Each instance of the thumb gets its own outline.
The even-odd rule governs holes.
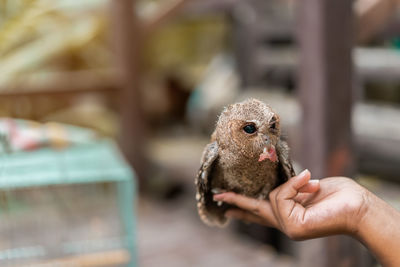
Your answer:
[[[303,186],[307,185],[311,177],[311,174],[308,169],[306,169],[296,176],[292,177],[289,181],[282,185],[280,190],[279,191],[279,195],[285,199],[290,199],[296,196],[299,191]]]
[[[293,213],[303,212],[304,208],[293,200],[299,192],[302,187],[307,184],[311,176],[310,172],[306,169],[306,170],[302,171],[299,175],[292,177],[289,181],[282,185],[281,184],[280,190],[276,190],[275,195],[270,195],[271,203],[275,213],[279,215],[281,222],[287,221],[288,216]]]

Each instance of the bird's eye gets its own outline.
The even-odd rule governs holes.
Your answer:
[[[246,133],[251,134],[255,133],[257,130],[255,126],[256,125],[250,124],[245,126],[244,125],[243,129]]]
[[[269,123],[269,128],[272,130],[277,130],[278,118],[274,116],[273,116]]]

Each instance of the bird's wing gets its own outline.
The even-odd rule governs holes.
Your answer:
[[[289,148],[286,142],[282,140],[279,140],[277,144],[277,145],[276,149],[279,162],[279,170],[278,181],[278,185],[283,183],[287,181],[290,178],[296,175],[290,159],[289,152]]]
[[[207,214],[206,205],[207,198],[211,191],[211,173],[215,162],[218,157],[218,145],[216,141],[214,141],[206,146],[203,152],[203,155],[201,161],[201,166],[198,174],[196,178],[195,183],[197,188],[197,192],[196,196],[198,211],[201,218],[205,223],[210,224]]]

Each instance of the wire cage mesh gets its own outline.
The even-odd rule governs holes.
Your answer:
[[[135,266],[135,236],[133,214],[134,187],[132,171],[121,158],[114,144],[108,140],[91,144],[82,145],[61,150],[43,149],[32,152],[24,152],[1,155],[0,161],[0,266]]]

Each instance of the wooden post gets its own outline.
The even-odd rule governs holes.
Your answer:
[[[143,178],[146,168],[144,145],[146,133],[146,129],[140,104],[139,81],[139,52],[141,44],[141,32],[139,27],[139,23],[134,11],[135,0],[111,0],[111,37],[113,42],[115,62],[118,74],[121,88],[120,96],[120,103],[121,107],[120,112],[120,125],[121,125],[119,142],[122,150],[130,164],[132,164],[139,177]]]
[[[298,10],[298,38],[300,50],[299,83],[299,90],[303,113],[303,121],[302,125],[303,135],[302,139],[303,145],[302,150],[307,152],[307,157],[303,158],[303,165],[311,170],[315,178],[330,175],[351,175],[353,163],[352,158],[351,121],[352,97],[352,60],[351,55],[353,30],[352,5],[351,1],[345,0],[300,0]]]
[[[302,132],[302,166],[311,170],[313,178],[321,178],[329,176],[343,175],[352,177],[354,169],[354,163],[352,149],[351,119],[352,105],[352,60],[351,53],[353,42],[353,26],[352,1],[346,0],[300,0],[298,4],[298,37],[300,52],[299,81],[299,90],[303,113]],[[346,237],[337,236],[328,238],[305,242],[300,251],[302,262],[301,266],[363,266],[360,255],[360,246],[357,242]]]
[[[236,10],[233,14],[234,34],[233,35],[235,45],[234,50],[237,63],[237,68],[241,78],[242,87],[247,88],[253,86],[260,86],[255,63],[257,48],[256,29],[254,23],[255,17],[256,15],[252,5],[246,1],[242,1],[244,2],[237,4]]]

